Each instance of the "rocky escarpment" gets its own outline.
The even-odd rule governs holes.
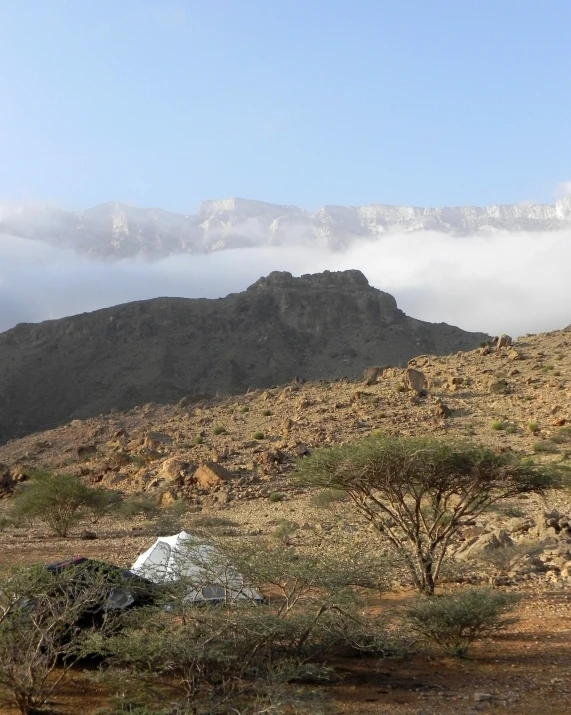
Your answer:
[[[156,259],[174,253],[200,253],[241,247],[307,245],[341,250],[360,240],[375,240],[392,231],[406,232],[428,230],[462,236],[499,231],[551,231],[571,228],[571,197],[565,197],[553,204],[524,204],[477,207],[424,207],[379,205],[361,206],[324,206],[313,212],[295,207],[241,199],[230,199],[203,202],[195,215],[183,215],[156,209],[143,209],[112,202],[78,212],[68,212],[53,208],[32,206],[0,207],[0,233],[38,240],[94,256],[117,258],[140,255]]]
[[[0,335],[0,442],[34,431],[46,429],[75,417],[86,417],[150,402],[169,403],[190,394],[229,394],[290,381],[295,377],[314,379],[359,375],[368,364],[401,364],[421,353],[445,354],[474,347],[488,337],[447,325],[427,323],[405,316],[392,296],[372,287],[359,270],[294,277],[288,273],[272,273],[243,292],[215,300],[162,298],[137,302],[67,318],[34,324],[21,324]]]

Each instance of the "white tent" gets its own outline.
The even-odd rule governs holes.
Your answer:
[[[183,582],[186,587],[186,599],[193,602],[232,602],[236,600],[249,600],[260,603],[263,599],[261,595],[254,589],[246,585],[241,574],[231,567],[215,547],[183,531],[178,534],[166,537],[159,537],[149,549],[140,555],[130,570],[156,583]]]

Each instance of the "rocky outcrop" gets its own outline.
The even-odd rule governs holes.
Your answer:
[[[324,379],[362,375],[366,365],[404,365],[416,354],[443,354],[472,349],[489,336],[466,332],[450,325],[427,323],[405,316],[392,296],[371,286],[360,271],[328,272],[295,278],[290,273],[275,272],[261,279],[244,292],[216,300],[163,298],[137,302],[62,319],[33,324],[21,324],[0,335],[0,442],[35,431],[47,429],[75,418],[85,418],[114,410],[125,410],[148,402],[165,403],[178,402],[186,396],[241,393],[252,387],[268,387],[298,379]],[[163,450],[162,436],[149,433],[146,445],[151,452]]]

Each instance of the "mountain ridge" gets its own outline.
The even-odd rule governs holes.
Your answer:
[[[0,233],[44,242],[94,257],[115,259],[140,255],[155,259],[178,253],[205,253],[228,249],[267,246],[307,245],[343,251],[357,241],[378,240],[392,232],[438,231],[460,237],[504,231],[553,231],[571,228],[571,197],[563,197],[553,204],[526,203],[480,207],[422,207],[375,204],[367,206],[345,206],[325,205],[313,212],[293,206],[236,198],[203,201],[195,214],[178,214],[159,208],[137,208],[118,202],[109,202],[77,212],[38,206],[0,207]]]

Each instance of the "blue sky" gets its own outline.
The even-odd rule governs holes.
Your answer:
[[[553,202],[558,184],[571,178],[571,3],[567,0],[227,0],[0,0],[0,138],[0,200],[31,200],[79,209],[110,200],[193,213],[202,199],[236,196],[315,208],[323,204],[383,203],[429,205],[508,203],[529,200]]]

